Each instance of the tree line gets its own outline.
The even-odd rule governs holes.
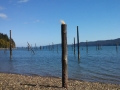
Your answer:
[[[7,34],[0,33],[0,48],[9,48],[10,46],[10,39],[7,35]],[[16,46],[14,40],[12,38],[11,40],[12,44],[12,48],[16,48],[14,47]]]

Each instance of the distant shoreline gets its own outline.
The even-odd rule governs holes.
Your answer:
[[[10,48],[0,48],[0,50],[8,49],[7,50]],[[14,49],[18,49],[16,48],[11,48]]]
[[[59,90],[57,89],[63,90],[67,90],[64,88],[62,88],[62,83],[61,78],[50,77],[34,76],[30,76],[24,75],[14,74],[0,73],[0,88],[3,89],[19,89],[23,90],[21,89],[25,90],[24,89],[28,90],[28,89],[32,90],[36,89],[45,90]],[[120,90],[120,85],[112,84],[108,84],[96,82],[97,83],[91,82],[87,82],[83,81],[73,80],[69,79],[68,82],[68,90],[74,90],[72,89],[77,90],[99,90],[97,89],[102,90]]]

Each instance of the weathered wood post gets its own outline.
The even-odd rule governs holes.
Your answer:
[[[79,46],[79,34],[78,25],[77,28],[77,41],[78,53],[78,59],[80,59],[80,55]]]
[[[75,36],[74,38],[74,56],[75,54]]]
[[[10,31],[10,59],[12,56],[12,46],[11,35],[11,29]]]
[[[68,87],[67,82],[68,82],[68,78],[67,65],[67,25],[63,22],[62,21],[61,28],[61,38],[62,42],[61,40],[62,44],[62,87],[67,88]]]
[[[88,54],[88,42],[87,44],[88,41],[86,39],[86,51]]]

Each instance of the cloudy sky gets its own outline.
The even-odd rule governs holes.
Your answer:
[[[28,42],[33,45],[36,43],[37,46],[44,45],[52,44],[52,42],[56,44],[61,42],[61,25],[60,20],[64,20],[67,25],[67,30],[68,44],[74,43],[73,42],[73,38],[75,37],[76,39],[76,26],[79,26],[80,42],[86,41],[86,40],[90,41],[101,40],[111,39],[120,38],[120,0],[0,0],[0,32],[4,33],[9,35],[9,30],[12,30],[12,37],[16,43],[17,46],[27,46],[27,42]]]

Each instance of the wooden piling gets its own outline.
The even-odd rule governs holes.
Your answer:
[[[86,39],[86,51],[88,54],[88,44]]]
[[[75,36],[74,38],[74,56],[75,54]]]
[[[54,52],[54,43],[52,41],[52,49]]]
[[[79,34],[78,25],[77,28],[77,41],[78,53],[78,59],[80,59],[80,55],[79,46]]]
[[[10,31],[10,58],[12,58],[12,46],[11,35],[11,29]]]
[[[67,81],[68,83],[68,78],[67,65],[67,25],[65,24],[61,24],[61,38],[62,42],[61,40],[62,44],[62,87],[67,88],[68,88]]]
[[[58,44],[57,46],[57,54],[58,52]]]
[[[40,51],[42,49],[41,45],[40,47]]]

